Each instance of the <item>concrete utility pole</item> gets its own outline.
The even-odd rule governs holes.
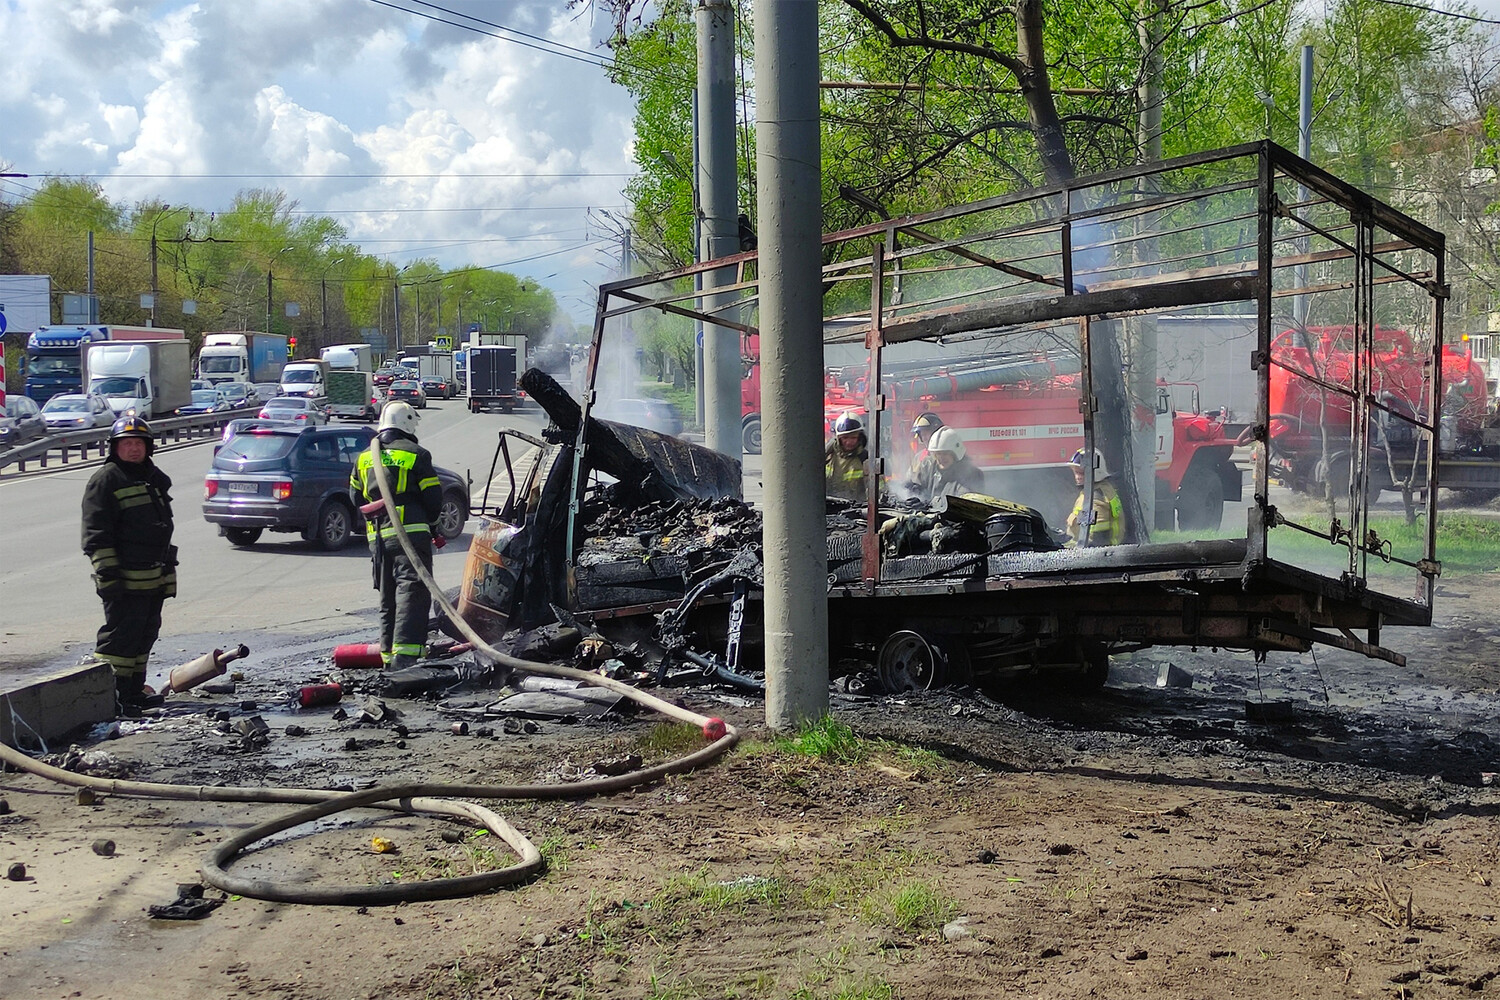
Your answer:
[[[701,123],[698,185],[702,214],[700,260],[708,261],[738,253],[737,167],[734,132],[734,12],[730,0],[698,0],[695,10]],[[738,459],[742,455],[741,412],[741,355],[739,333],[732,329],[709,324],[704,330],[704,392],[707,447]],[[726,309],[734,300],[733,294],[711,294],[715,288],[734,283],[733,270],[725,269],[705,273],[703,280],[705,310]]]
[[[1314,57],[1314,46],[1304,45],[1301,52],[1301,60],[1299,114],[1299,137],[1298,154],[1305,160],[1311,160],[1312,98]],[[1298,326],[1306,326],[1308,311],[1307,295],[1295,295],[1293,304],[1294,316]],[[1306,264],[1299,264],[1294,269],[1295,282],[1299,288],[1306,287],[1308,271]],[[1298,239],[1299,253],[1306,254],[1309,248],[1309,239],[1304,235]],[[1298,202],[1305,202],[1307,198],[1306,188],[1299,185]]]
[[[1130,353],[1127,396],[1138,411],[1152,414],[1143,421],[1131,416],[1133,471],[1145,523],[1138,536],[1144,540],[1156,524],[1155,458],[1157,439],[1154,415],[1157,401],[1158,351],[1158,326],[1154,314],[1129,318],[1125,324]],[[1140,163],[1147,165],[1162,160],[1162,105],[1161,82],[1163,68],[1161,21],[1167,8],[1167,0],[1139,0],[1138,38],[1142,57],[1141,81],[1137,91],[1138,114],[1137,132]],[[1135,261],[1153,270],[1158,254],[1154,239],[1142,239],[1139,221],[1132,251]],[[1157,186],[1144,179],[1136,194],[1149,197]]]
[[[754,8],[760,241],[760,339],[763,412],[771,417],[763,424],[766,684],[766,720],[769,727],[785,730],[818,719],[828,708],[828,620],[823,429],[821,254],[819,51],[817,4],[798,0],[756,0]]]

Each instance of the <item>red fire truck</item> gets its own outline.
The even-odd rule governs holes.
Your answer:
[[[1352,393],[1355,377],[1354,329],[1346,325],[1283,331],[1273,339],[1269,401],[1272,474],[1294,490],[1321,495],[1330,484],[1336,497],[1349,490]],[[1370,395],[1379,404],[1370,436],[1367,494],[1372,498],[1384,489],[1399,489],[1403,479],[1419,490],[1425,486],[1425,446],[1412,421],[1425,421],[1431,353],[1419,347],[1407,331],[1376,327],[1371,342]],[[1460,489],[1497,490],[1500,486],[1496,428],[1488,428],[1489,398],[1483,369],[1470,352],[1443,347],[1441,357],[1443,402],[1438,444],[1444,485]]]

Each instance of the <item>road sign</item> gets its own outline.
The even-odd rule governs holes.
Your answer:
[[[435,338],[433,343],[436,349],[446,351],[452,350],[452,337],[447,335],[442,335]]]
[[[3,335],[7,331],[8,325],[6,317],[2,306],[0,306],[0,335]],[[4,364],[1,360],[0,364]]]

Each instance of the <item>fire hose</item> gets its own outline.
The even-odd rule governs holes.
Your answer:
[[[739,741],[739,731],[716,718],[706,717],[608,677],[569,667],[525,661],[501,652],[481,638],[445,597],[402,526],[376,437],[370,444],[374,473],[397,540],[423,582],[455,624],[483,656],[515,671],[575,680],[612,690],[667,717],[697,726],[712,743],[675,760],[620,775],[573,783],[504,785],[419,782],[380,785],[354,793],[305,788],[275,789],[251,786],[194,786],[92,777],[45,764],[0,743],[0,760],[14,767],[57,782],[112,794],[179,800],[302,804],[306,807],[247,829],[215,848],[201,864],[204,881],[228,893],[277,902],[365,906],[461,897],[527,881],[545,869],[545,859],[531,842],[496,813],[477,804],[455,799],[558,799],[610,794],[702,767],[723,755]],[[236,876],[225,867],[250,846],[283,831],[344,810],[377,807],[409,813],[435,814],[471,820],[502,839],[520,857],[517,863],[492,872],[391,885],[345,886],[311,886]]]

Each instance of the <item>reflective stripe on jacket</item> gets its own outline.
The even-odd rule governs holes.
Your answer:
[[[1113,484],[1106,479],[1095,483],[1087,546],[1122,545],[1124,538],[1124,525],[1122,504],[1117,490]],[[1082,489],[1067,523],[1068,534],[1075,543],[1082,543],[1084,532],[1084,497]]]
[[[410,439],[395,438],[388,443],[382,438],[381,445],[382,464],[395,492],[394,500],[402,525],[409,534],[430,534],[430,522],[436,519],[441,510],[442,500],[440,481],[432,464],[430,454]],[[357,506],[361,506],[380,497],[379,483],[374,473],[372,453],[367,450],[360,453],[350,479],[349,491]],[[367,519],[367,539],[395,539],[396,528],[384,518]]]
[[[91,476],[82,498],[82,548],[91,560],[96,587],[99,591],[166,592],[166,597],[175,595],[176,549],[171,543],[174,528],[170,495],[171,479],[150,461],[132,464],[111,457]]]

